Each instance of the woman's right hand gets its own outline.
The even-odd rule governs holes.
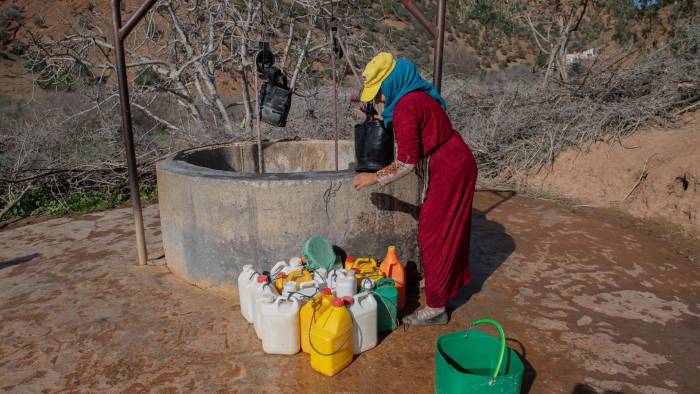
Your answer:
[[[358,191],[364,188],[372,186],[378,183],[378,176],[374,173],[358,173],[353,179],[353,187]]]

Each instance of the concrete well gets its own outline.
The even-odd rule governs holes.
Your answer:
[[[180,152],[157,166],[159,202],[163,242],[167,264],[173,272],[184,279],[201,287],[233,287],[243,264],[253,264],[259,270],[267,270],[277,261],[300,255],[304,240],[314,235],[324,235],[349,255],[382,257],[388,244],[396,244],[403,261],[417,261],[416,233],[419,192],[418,178],[412,175],[382,189],[372,188],[358,192],[353,189],[354,148],[352,141],[339,141],[339,172],[334,171],[334,143],[330,141],[289,141],[265,144],[263,153],[265,174],[256,173],[257,146],[251,143],[240,143],[193,149]]]

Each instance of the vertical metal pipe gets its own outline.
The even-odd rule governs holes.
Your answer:
[[[113,27],[114,45],[116,57],[116,67],[121,108],[123,135],[126,153],[130,189],[130,193],[133,209],[139,266],[147,264],[147,254],[142,213],[139,190],[137,166],[134,149],[133,134],[128,89],[128,85],[123,40],[120,35],[121,22],[120,5],[120,0],[112,0],[112,9]]]
[[[446,10],[446,0],[438,0],[437,25],[437,32],[436,43],[434,51],[433,79],[433,83],[438,91],[439,93],[441,90],[444,42]]]
[[[256,71],[254,71],[254,83],[256,106],[255,105],[256,123],[256,134],[258,158],[258,173],[264,173],[264,165],[262,145],[261,136],[260,113],[260,100],[258,84],[258,77]]]
[[[335,167],[336,173],[339,169],[339,154],[338,139],[337,104],[337,92],[336,69],[336,62],[335,60],[336,56],[334,52],[332,47],[330,48],[331,60],[333,92],[333,119],[334,137],[335,159]],[[331,28],[331,45],[333,45],[334,41],[334,32]]]
[[[335,37],[339,45],[345,56],[346,61],[352,72],[358,85],[361,87],[363,86],[362,80],[359,75],[355,67],[351,56],[347,49],[343,40],[337,34]]]

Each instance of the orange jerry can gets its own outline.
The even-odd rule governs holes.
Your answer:
[[[406,276],[405,269],[397,255],[395,246],[391,245],[387,249],[387,254],[381,263],[380,268],[386,277],[394,280],[398,293],[398,309],[401,310],[404,308],[406,299]]]

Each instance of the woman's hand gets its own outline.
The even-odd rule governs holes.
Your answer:
[[[377,175],[374,173],[358,173],[353,179],[353,186],[356,190],[360,190],[366,187],[374,186],[378,181]]]

